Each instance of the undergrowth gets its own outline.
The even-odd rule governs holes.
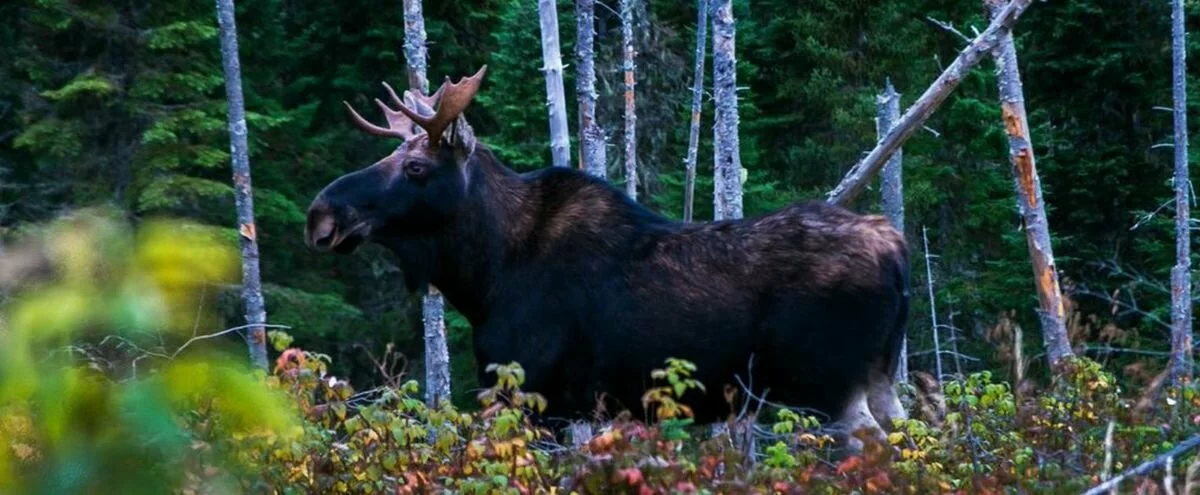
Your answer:
[[[772,406],[747,408],[759,414],[754,424],[730,424],[729,433],[713,436],[705,426],[692,424],[684,393],[714,386],[694,380],[692,363],[672,358],[652,374],[656,382],[642,397],[657,419],[649,424],[621,414],[570,446],[533,420],[546,406],[545,398],[522,390],[524,374],[518,363],[491,364],[497,384],[478,393],[479,411],[460,411],[448,403],[425,405],[416,381],[388,375],[385,386],[361,391],[330,373],[330,357],[293,346],[286,331],[270,332],[277,356],[270,372],[246,369],[243,356],[210,352],[166,353],[144,343],[146,334],[167,342],[172,332],[191,345],[200,315],[178,309],[206,284],[223,283],[237,276],[230,246],[189,228],[158,226],[132,238],[113,223],[85,223],[53,232],[52,276],[24,287],[4,305],[0,336],[0,493],[513,493],[1077,493],[1200,434],[1200,397],[1194,387],[1121,390],[1112,374],[1085,357],[1067,360],[1049,384],[1016,393],[985,370],[939,384],[920,372],[904,390],[911,417],[892,425],[884,443],[871,441],[855,456],[840,452],[827,425],[801,412]],[[1191,452],[1172,460],[1169,474],[1160,469],[1124,482],[1122,491],[1177,493],[1191,493],[1200,468]],[[102,338],[140,351],[121,367],[99,359],[80,342]]]

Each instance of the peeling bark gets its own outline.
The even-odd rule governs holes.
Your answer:
[[[1193,375],[1191,286],[1190,267],[1190,200],[1186,103],[1186,33],[1183,0],[1172,0],[1173,95],[1174,111],[1174,181],[1176,216],[1176,263],[1171,272],[1172,312],[1172,349],[1171,354],[1172,382],[1177,384],[1184,381],[1190,381]]]
[[[920,128],[923,123],[936,111],[948,96],[961,82],[972,68],[979,64],[1000,41],[1003,34],[1010,33],[1013,25],[1033,0],[1013,0],[1004,6],[988,27],[972,41],[900,118],[895,127],[862,160],[855,164],[838,185],[827,194],[827,202],[844,206],[849,204],[865,187],[895,151]]]
[[[577,96],[579,108],[580,150],[580,167],[593,176],[607,178],[606,140],[603,129],[596,123],[595,112],[597,95],[595,87],[596,77],[594,63],[594,26],[595,22],[594,11],[595,0],[576,0],[577,33],[576,51],[577,89]]]
[[[635,57],[636,53],[633,35],[633,0],[620,0],[620,13],[622,28],[625,111],[624,116],[624,157],[626,184],[626,191],[629,196],[636,200],[638,183],[636,149],[636,114],[635,91],[636,82],[635,75]]]
[[[736,90],[735,27],[731,0],[711,0],[713,35],[713,62],[715,111],[714,142],[714,220],[743,218],[741,167],[738,130],[738,106]]]
[[[1062,359],[1073,355],[1065,325],[1064,306],[1052,249],[1049,226],[1032,147],[1015,45],[1011,31],[1000,34],[1000,42],[994,50],[993,56],[996,63],[1003,124],[1009,139],[1009,154],[1013,172],[1019,212],[1023,221],[1038,296],[1044,348],[1051,366],[1056,367]],[[991,15],[995,16],[1001,7],[996,0],[984,0]]]
[[[707,38],[706,31],[708,20],[708,9],[707,0],[697,0],[697,31],[695,51],[695,62],[690,133],[686,161],[685,198],[683,217],[683,222],[693,222],[694,198],[698,145],[700,130],[701,108],[704,84],[705,49]]]
[[[429,285],[428,291],[422,298],[423,332],[425,352],[425,399],[427,404],[435,407],[440,400],[450,400],[451,384],[447,337],[444,322],[444,300],[437,288]],[[404,0],[404,48],[408,78],[411,88],[419,90],[422,94],[428,94],[426,34],[421,0]]]
[[[905,230],[904,219],[902,168],[902,150],[898,149],[883,167],[881,177],[883,210],[893,226],[903,234]],[[899,117],[900,97],[889,80],[886,85],[884,92],[877,97],[877,133],[881,141],[894,126]],[[900,352],[898,357],[899,361],[894,379],[898,382],[906,382],[908,374],[907,335],[902,339]]]
[[[234,5],[233,0],[216,0],[217,17],[220,29],[220,40],[228,108],[228,119],[236,211],[242,262],[242,299],[247,325],[252,325],[242,334],[249,348],[250,359],[253,366],[266,370],[268,365],[265,328],[266,314],[261,285],[259,251],[257,243],[247,136],[248,132],[245,116]]]
[[[555,0],[539,0],[538,4],[540,23],[542,48],[550,131],[550,143],[553,165],[557,167],[568,167],[570,160],[570,150],[563,78],[563,67],[560,50],[559,29]]]
[[[429,85],[427,77],[427,60],[428,54],[426,44],[426,34],[423,15],[422,0],[403,0],[404,14],[404,30],[405,36],[404,49],[408,79],[410,88],[419,90],[422,94],[429,94]]]

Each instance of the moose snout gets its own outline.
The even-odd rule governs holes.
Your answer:
[[[318,200],[308,210],[305,238],[308,247],[322,251],[326,251],[331,248],[336,235],[336,222],[332,208],[326,202]]]

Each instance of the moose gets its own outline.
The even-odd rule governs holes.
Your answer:
[[[388,126],[371,123],[344,101],[352,122],[368,134],[400,140],[393,153],[362,169],[341,176],[319,192],[308,209],[304,242],[316,251],[348,254],[370,241],[394,253],[409,290],[420,291],[432,283],[473,327],[473,351],[480,370],[492,363],[518,362],[526,372],[525,388],[548,398],[542,418],[577,419],[595,410],[598,400],[636,415],[647,415],[641,396],[653,383],[650,372],[672,357],[691,361],[706,391],[691,390],[683,397],[698,424],[727,420],[733,407],[720,387],[726,387],[775,402],[816,411],[853,431],[868,427],[878,437],[894,418],[907,417],[892,383],[909,311],[908,249],[902,236],[882,216],[858,214],[823,202],[801,202],[757,217],[701,223],[676,222],[643,206],[603,180],[570,168],[551,167],[520,174],[506,166],[475,136],[463,113],[479,90],[487,65],[455,84],[448,78],[431,97],[410,89],[401,97],[384,81],[392,105],[375,98]],[[487,387],[494,379],[482,370],[479,379]],[[852,449],[862,442],[847,437]]]

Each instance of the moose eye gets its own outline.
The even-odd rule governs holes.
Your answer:
[[[423,161],[415,160],[411,160],[404,163],[403,167],[403,171],[406,176],[411,179],[422,179],[426,177],[431,169],[430,164]]]

